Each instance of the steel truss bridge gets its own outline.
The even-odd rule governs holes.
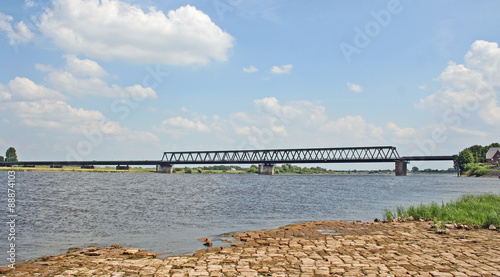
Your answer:
[[[295,163],[340,163],[363,162],[392,162],[401,159],[395,147],[389,146],[381,146],[379,147],[359,147],[337,148],[293,149],[252,150],[213,151],[168,152],[164,152],[161,162],[172,164],[272,164]]]
[[[279,149],[257,150],[206,151],[196,151],[164,152],[163,156],[161,160],[132,160],[110,161],[32,161],[6,162],[0,162],[0,166],[10,166],[14,165],[28,167],[34,167],[38,165],[48,165],[52,167],[60,167],[70,165],[79,165],[83,167],[87,167],[97,165],[117,165],[117,169],[128,169],[130,165],[156,165],[156,171],[160,173],[172,173],[173,166],[177,164],[259,164],[259,174],[270,175],[274,174],[274,164],[295,163],[370,163],[391,162],[395,162],[395,171],[397,176],[402,176],[406,175],[408,161],[442,161],[453,160],[453,156],[413,156],[401,157],[394,146],[374,146],[372,147],[357,147],[323,148]]]

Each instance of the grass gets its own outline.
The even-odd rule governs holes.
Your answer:
[[[476,225],[486,227],[492,224],[496,226],[500,226],[500,195],[490,194],[484,194],[480,195],[465,195],[456,200],[439,204],[434,202],[426,205],[422,204],[409,206],[408,208],[398,206],[395,213],[389,209],[385,210],[384,217],[387,221],[396,217],[407,218],[410,216],[417,220],[421,219],[430,220],[461,224]]]

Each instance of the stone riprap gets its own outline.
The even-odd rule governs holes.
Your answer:
[[[233,245],[229,247],[217,247],[200,250],[192,255],[158,258],[156,254],[132,248],[125,249],[115,246],[103,248],[73,249],[68,253],[52,257],[44,257],[18,265],[14,272],[2,267],[3,275],[10,276],[500,276],[500,232],[496,230],[481,229],[477,230],[454,229],[444,233],[439,233],[430,228],[431,223],[418,221],[391,223],[372,223],[328,221],[326,222],[311,222],[291,225],[268,231],[255,231],[233,234]]]

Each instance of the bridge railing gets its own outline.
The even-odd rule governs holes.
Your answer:
[[[395,147],[391,146],[378,146],[376,147],[357,147],[335,148],[316,148],[294,149],[247,150],[211,151],[193,151],[171,152],[164,152],[162,159],[162,163],[177,164],[201,164],[208,163],[231,164],[268,163],[266,164],[283,163],[319,163],[372,162],[389,162],[401,159]]]

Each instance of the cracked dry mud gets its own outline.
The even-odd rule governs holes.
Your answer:
[[[485,229],[475,230],[453,230],[446,234],[439,234],[429,228],[429,222],[375,223],[328,221],[295,224],[268,231],[253,231],[233,234],[235,244],[230,247],[218,247],[201,250],[191,255],[159,258],[153,253],[136,249],[122,249],[117,246],[98,249],[85,249],[51,257],[45,257],[18,265],[14,271],[3,271],[2,275],[11,276],[500,276],[500,232]]]

